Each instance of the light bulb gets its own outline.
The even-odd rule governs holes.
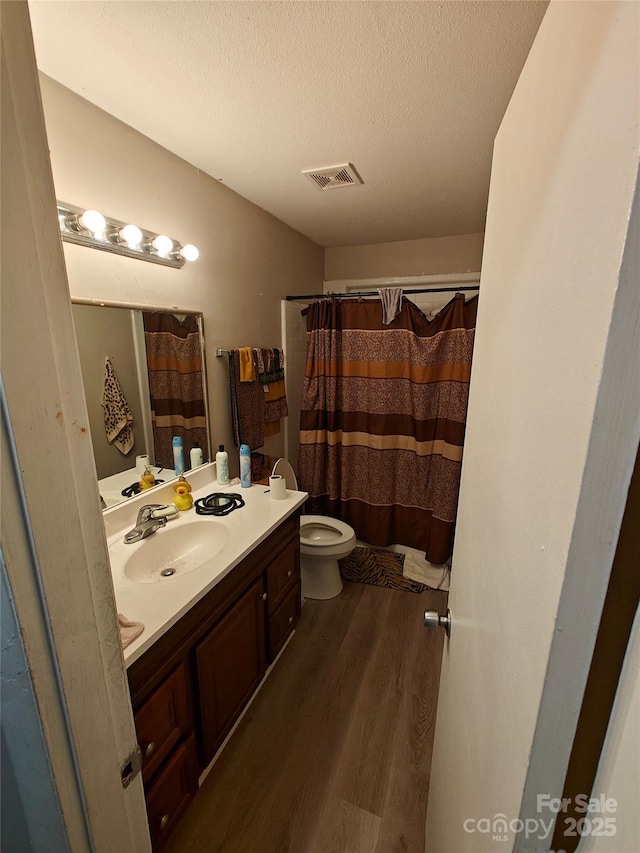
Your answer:
[[[142,241],[143,237],[142,231],[138,227],[133,224],[127,224],[119,229],[119,237],[127,243],[130,248],[134,249],[139,247]]]
[[[92,232],[95,235],[104,232],[106,225],[106,221],[103,215],[96,210],[88,209],[83,212],[78,218],[78,222],[82,229]]]
[[[191,244],[187,244],[180,249],[180,255],[187,261],[193,262],[197,260],[199,256],[199,251],[196,246]]]
[[[165,235],[158,235],[153,239],[152,244],[153,248],[161,255],[166,256],[173,250],[173,241]]]

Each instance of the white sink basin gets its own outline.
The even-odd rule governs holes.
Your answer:
[[[209,519],[191,522],[172,528],[170,521],[166,526],[142,540],[133,554],[124,561],[124,573],[128,578],[139,583],[155,583],[161,581],[168,582],[201,567],[217,556],[227,544],[229,536],[227,528],[218,522]]]

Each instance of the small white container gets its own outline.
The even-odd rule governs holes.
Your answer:
[[[285,479],[279,475],[270,475],[269,480],[270,496],[272,500],[281,500],[286,499],[288,495],[287,492]]]

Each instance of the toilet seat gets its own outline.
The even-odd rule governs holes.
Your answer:
[[[300,519],[300,540],[301,554],[311,556],[320,556],[336,558],[347,556],[355,546],[356,539],[354,530],[347,524],[339,520],[325,516],[317,515],[302,515]]]
[[[279,458],[274,465],[272,471],[272,475],[278,475],[285,479],[285,484],[287,489],[298,490],[298,485],[295,473],[290,463],[285,458]]]

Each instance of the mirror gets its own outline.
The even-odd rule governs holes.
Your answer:
[[[203,463],[210,460],[202,314],[141,309],[124,306],[87,304],[75,302],[72,307],[88,411],[90,428],[103,508],[108,508],[138,493],[141,476],[148,461],[157,484],[175,478],[172,436],[182,437],[185,468],[190,469],[190,450],[197,445],[202,449]]]

